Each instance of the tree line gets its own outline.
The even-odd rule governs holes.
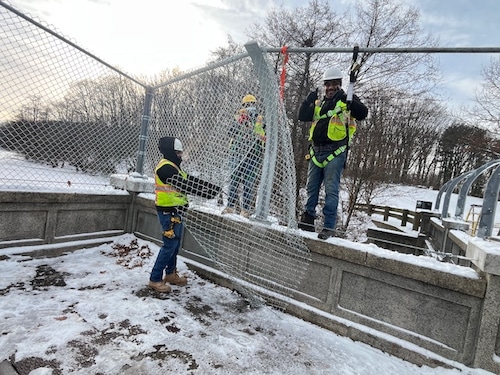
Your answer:
[[[108,76],[95,80],[84,80],[73,83],[62,100],[54,102],[45,102],[42,97],[32,96],[29,102],[21,107],[16,119],[0,126],[0,148],[20,153],[28,160],[46,163],[54,167],[74,166],[76,170],[93,174],[108,174],[117,172],[117,166],[132,172],[136,162],[137,148],[144,97],[143,91],[139,90],[128,81],[116,76]]]

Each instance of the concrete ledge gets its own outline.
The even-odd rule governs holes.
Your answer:
[[[125,191],[114,190],[109,194],[102,193],[90,194],[59,193],[21,192],[0,192],[0,210],[2,218],[0,222],[0,248],[15,246],[43,244],[81,240],[129,232],[129,213],[133,195]]]
[[[110,185],[118,189],[125,190],[138,193],[154,193],[154,180],[145,176],[141,175],[137,173],[133,173],[129,175],[121,174],[114,174],[110,176]]]
[[[500,247],[498,242],[476,238],[472,238],[467,244],[466,255],[479,270],[492,275],[500,275]]]
[[[108,238],[99,238],[86,240],[82,240],[74,242],[69,242],[54,244],[45,244],[34,246],[23,246],[10,248],[2,252],[2,256],[6,258],[13,254],[17,255],[28,256],[34,258],[46,258],[57,257],[62,255],[68,253],[88,247],[94,247],[111,243],[115,240],[115,237],[110,237]]]
[[[286,300],[288,312],[358,341],[362,341],[414,363],[432,365],[448,361],[455,361],[500,373],[500,365],[492,359],[499,355],[499,331],[500,249],[498,242],[476,239],[467,244],[467,249],[478,270],[438,262],[434,259],[392,252],[370,244],[359,244],[340,239],[325,241],[304,237],[312,258],[302,284],[295,289],[291,295],[278,297]],[[158,243],[162,237],[153,200],[149,196],[117,190],[109,195],[92,195],[40,193],[0,193],[0,211],[4,220],[0,221],[0,245],[4,246],[0,254],[6,256],[14,252],[20,253],[19,242],[25,242],[35,246],[24,250],[32,256],[50,256],[82,246],[82,240],[97,241],[96,236],[107,242],[112,234],[131,233]],[[185,236],[181,255],[220,284],[230,284],[221,272],[212,271],[206,272],[206,268],[218,269],[217,264],[194,238]],[[243,239],[224,251],[235,254],[233,263],[243,271],[254,275],[256,265],[252,260],[252,243]],[[213,213],[212,224],[221,230],[231,232],[234,228],[233,221]],[[454,233],[433,218],[431,227],[438,241],[443,242],[444,231]],[[248,222],[241,231],[255,232],[255,237],[259,238],[261,232],[275,230]],[[461,246],[465,239],[458,230],[450,241],[460,239]],[[250,262],[240,262],[243,250],[249,257]],[[197,220],[198,213],[193,210],[190,220]],[[65,240],[79,243],[56,243]],[[270,298],[278,299],[274,290]]]
[[[466,251],[469,240],[471,237],[465,233],[461,230],[450,230],[449,234],[449,238],[453,241],[454,245],[458,247],[464,252]]]
[[[442,221],[444,228],[451,229],[466,231],[468,231],[470,226],[469,223],[465,222],[464,221],[450,218],[443,218]]]

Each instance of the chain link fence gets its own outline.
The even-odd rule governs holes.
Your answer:
[[[65,189],[69,191],[80,188],[93,189],[109,186],[109,175],[116,172],[133,170],[136,158],[140,116],[143,103],[144,90],[140,85],[114,70],[42,24],[30,19],[2,2],[0,9],[1,24],[0,47],[1,52],[0,87],[0,159],[3,165],[0,187],[16,189]]]
[[[178,137],[184,145],[182,168],[191,175],[220,187],[220,194],[210,200],[192,196],[185,225],[217,264],[245,290],[248,282],[287,294],[298,286],[309,263],[309,254],[303,240],[295,232],[295,169],[288,120],[279,96],[278,77],[270,70],[270,65],[256,44],[246,45],[248,52],[155,85],[140,81],[112,67],[57,33],[47,26],[23,14],[0,0],[0,146],[1,190],[13,190],[79,192],[114,190],[109,181],[112,174],[135,174],[152,180],[155,167],[161,157],[157,141],[164,136]],[[240,244],[249,251],[237,256],[230,250]],[[252,261],[254,271],[250,276],[243,265]],[[217,215],[223,219],[220,223],[213,219]],[[254,224],[249,232],[249,222]]]

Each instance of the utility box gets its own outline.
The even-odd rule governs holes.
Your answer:
[[[416,209],[427,210],[432,210],[432,202],[426,201],[417,200],[416,205]]]

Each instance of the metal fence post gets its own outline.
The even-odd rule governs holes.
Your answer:
[[[145,95],[143,113],[141,119],[141,131],[139,137],[139,146],[137,156],[137,163],[136,172],[143,176],[144,168],[144,161],[146,153],[146,147],[148,135],[148,130],[151,117],[151,111],[152,103],[154,96],[154,90],[151,86],[147,86],[145,91]]]
[[[473,172],[466,180],[460,189],[455,212],[455,217],[462,218],[464,211],[465,203],[467,196],[469,190],[472,184],[477,178],[480,175],[486,170],[496,165],[500,164],[500,160],[496,159],[491,161],[476,169]]]
[[[278,108],[279,102],[277,84],[274,76],[271,72],[265,60],[261,49],[256,42],[250,42],[244,45],[251,58],[256,70],[263,97],[263,101],[265,113],[266,135],[266,142],[265,153],[263,162],[261,179],[258,190],[256,206],[256,218],[262,220],[267,220],[268,215],[274,176],[275,166],[277,155],[278,133],[277,135],[279,117],[278,116]]]
[[[448,212],[450,201],[451,195],[456,186],[463,180],[465,179],[472,174],[472,170],[456,177],[448,182],[447,184],[445,197],[442,210],[441,212],[442,218],[446,218],[450,216]],[[437,209],[437,205],[436,203],[436,207]]]
[[[488,181],[486,187],[483,199],[483,206],[480,219],[476,237],[481,238],[490,237],[492,234],[493,228],[495,221],[495,214],[498,200],[498,196],[500,189],[500,166],[497,167]]]

